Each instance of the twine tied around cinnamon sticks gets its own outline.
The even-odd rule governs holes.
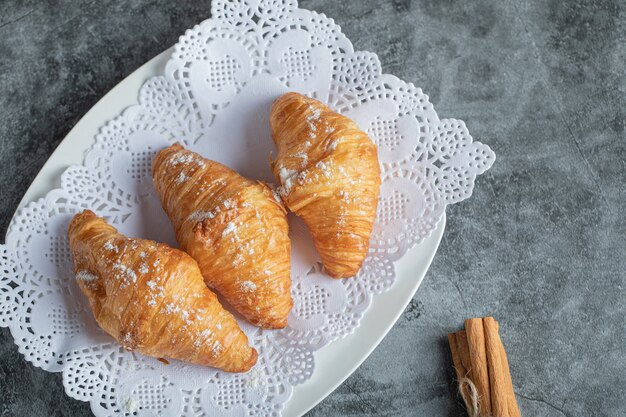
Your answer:
[[[469,417],[521,417],[513,389],[506,352],[498,334],[499,326],[493,317],[467,319],[465,323],[465,329],[448,335],[448,339],[452,355],[453,362],[459,387],[459,391],[468,411]]]

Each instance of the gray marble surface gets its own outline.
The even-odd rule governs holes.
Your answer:
[[[626,118],[626,5],[623,1],[505,0],[364,0],[358,1],[304,0],[299,3],[335,18],[358,49],[378,52],[384,69],[423,88],[442,117],[464,118],[474,137],[490,145],[499,156],[493,169],[479,179],[473,198],[448,209],[448,225],[441,246],[424,282],[404,314],[378,348],[344,384],[310,412],[307,416],[460,416],[464,413],[455,392],[446,335],[470,316],[494,315],[500,321],[520,406],[525,416],[626,416],[626,230]],[[19,200],[50,154],[84,113],[129,73],[176,41],[180,33],[209,16],[209,2],[150,0],[0,0],[0,230],[5,231]],[[80,416],[89,414],[89,406],[64,395],[60,376],[33,368],[18,352],[8,330],[0,330],[0,416]]]

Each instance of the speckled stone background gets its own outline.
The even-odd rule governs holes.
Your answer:
[[[473,198],[448,209],[448,225],[440,249],[424,282],[402,317],[372,356],[341,386],[307,416],[463,416],[455,390],[446,336],[470,316],[493,315],[499,319],[509,355],[518,400],[524,416],[626,416],[626,244],[626,2],[617,0],[579,1],[555,0],[302,0],[300,6],[328,14],[340,24],[357,49],[378,52],[385,71],[417,84],[429,95],[440,116],[464,119],[474,137],[490,145],[499,156],[493,169],[479,179]],[[209,16],[209,2],[152,0],[0,0],[0,230],[4,232],[20,199],[50,154],[82,115],[109,90],[140,65],[176,42],[180,33]],[[0,330],[0,416],[89,416],[89,406],[64,395],[60,376],[33,368],[18,352],[7,329]]]

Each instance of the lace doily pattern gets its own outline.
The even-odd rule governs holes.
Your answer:
[[[147,81],[139,92],[138,103],[101,128],[82,165],[68,168],[62,176],[62,187],[23,208],[13,219],[4,245],[0,246],[0,325],[9,327],[21,353],[33,364],[48,371],[62,372],[66,393],[76,399],[89,402],[96,416],[279,416],[294,387],[308,380],[315,369],[314,351],[354,331],[373,297],[391,287],[395,278],[394,262],[432,233],[447,206],[470,197],[476,176],[490,168],[496,156],[486,145],[473,141],[462,120],[440,120],[422,90],[382,72],[376,54],[356,51],[331,18],[298,8],[294,0],[213,0],[212,18],[187,31],[177,44],[163,74]],[[153,189],[150,172],[152,158],[158,149],[178,141],[193,150],[232,167],[248,177],[273,181],[266,158],[273,149],[268,122],[271,101],[286,91],[297,91],[328,103],[334,109],[354,119],[378,145],[383,179],[376,225],[372,235],[370,253],[356,278],[334,281],[324,275],[318,255],[301,220],[290,216],[294,307],[285,330],[265,332],[244,322],[240,323],[259,353],[259,362],[250,373],[235,375],[174,361],[168,364],[124,350],[98,328],[73,277],[66,231],[72,215],[86,208],[96,211],[125,234],[176,244],[174,236]]]

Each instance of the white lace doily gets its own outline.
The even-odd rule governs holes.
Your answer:
[[[139,102],[102,128],[82,165],[68,168],[62,176],[62,187],[23,208],[11,223],[5,245],[0,247],[0,325],[9,327],[21,353],[36,366],[48,371],[62,372],[66,392],[73,398],[89,402],[96,416],[279,416],[295,385],[306,382],[315,370],[314,351],[354,331],[374,295],[387,290],[395,280],[394,263],[411,247],[429,236],[448,205],[470,197],[476,176],[488,169],[496,157],[488,147],[472,140],[462,120],[440,120],[422,90],[382,72],[376,54],[356,51],[334,22],[323,15],[297,8],[296,0],[214,0],[211,18],[185,33],[179,41],[163,75],[148,80],[139,92]],[[263,331],[243,322],[242,327],[259,353],[259,362],[250,373],[235,375],[174,361],[170,365],[124,350],[98,328],[74,279],[66,234],[71,215],[87,207],[104,216],[123,233],[175,244],[170,224],[161,208],[151,183],[150,166],[155,151],[178,140],[197,152],[228,165],[248,177],[273,181],[267,159],[273,147],[268,122],[271,101],[286,91],[298,91],[321,100],[355,120],[377,143],[383,176],[379,208],[369,256],[356,279],[332,280],[320,273],[318,257],[301,221],[291,218],[293,295],[295,304],[286,330]]]

